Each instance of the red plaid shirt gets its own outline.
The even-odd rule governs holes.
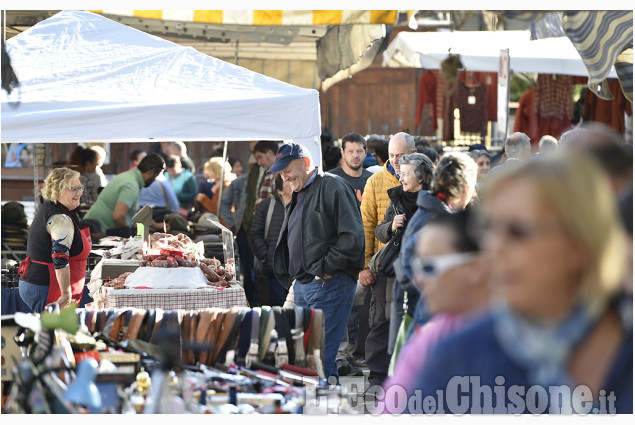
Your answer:
[[[259,204],[259,203],[273,195],[274,185],[274,181],[275,173],[268,173],[264,175],[262,183],[260,187],[260,190],[257,196],[256,201],[254,207],[254,212]]]

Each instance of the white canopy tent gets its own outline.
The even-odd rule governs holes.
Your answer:
[[[7,41],[6,46],[14,70],[20,82],[20,87],[9,95],[2,91],[1,142],[35,142],[40,143],[81,142],[200,141],[286,140],[302,144],[310,150],[317,165],[321,164],[320,137],[321,128],[318,91],[293,86],[203,54],[190,47],[180,46],[87,11],[63,11]]]
[[[440,69],[442,61],[446,59],[449,53],[458,54],[466,70],[478,72],[499,72],[499,64],[500,50],[509,48],[510,60],[510,68],[512,72],[523,73],[561,74],[579,76],[589,76],[588,72],[578,52],[568,37],[548,38],[530,41],[530,31],[478,31],[400,32],[389,45],[383,54],[383,65],[390,67],[408,67],[430,69]],[[615,78],[616,74],[613,68],[608,78]]]

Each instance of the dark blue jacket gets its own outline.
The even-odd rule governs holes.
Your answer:
[[[414,389],[422,390],[421,399],[429,395],[437,398],[436,390],[442,390],[444,395],[441,407],[447,415],[453,413],[449,408],[453,403],[462,409],[468,408],[467,413],[487,413],[472,410],[470,391],[477,386],[460,386],[458,397],[455,391],[446,391],[448,384],[453,377],[469,376],[481,386],[488,386],[492,391],[492,403],[496,408],[498,398],[502,399],[502,405],[509,409],[520,405],[514,391],[509,391],[512,385],[523,386],[525,392],[533,385],[529,382],[527,369],[514,362],[503,350],[494,333],[494,320],[492,315],[487,315],[441,342],[431,351],[423,371],[417,380]],[[616,413],[633,413],[633,340],[631,315],[630,329],[624,332],[624,340],[614,361],[603,388],[608,396],[613,390],[616,397],[615,403]],[[504,386],[501,397],[496,395],[495,386]],[[505,413],[533,413],[526,408],[519,412],[506,410]],[[452,383],[457,383],[460,379],[455,377]],[[500,378],[496,381],[500,375],[505,379],[503,383]],[[466,403],[461,405],[461,396]],[[482,394],[489,391],[481,389]],[[419,413],[414,410],[409,413]],[[489,413],[504,413],[494,411]]]

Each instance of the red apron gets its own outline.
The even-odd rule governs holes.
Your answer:
[[[90,235],[90,228],[79,229],[82,237],[83,249],[80,254],[69,258],[70,276],[70,283],[72,295],[72,300],[79,306],[82,296],[85,284],[87,264],[87,259],[92,248],[92,241]],[[48,296],[46,305],[56,302],[59,298],[61,294],[53,263],[45,263],[48,265],[50,280]]]

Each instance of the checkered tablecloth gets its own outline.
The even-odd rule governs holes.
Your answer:
[[[104,306],[107,310],[127,307],[142,308],[160,308],[164,310],[200,310],[211,307],[228,308],[235,306],[248,306],[243,288],[237,285],[221,288],[212,287],[199,289],[121,289],[103,288],[108,289],[104,297]]]

